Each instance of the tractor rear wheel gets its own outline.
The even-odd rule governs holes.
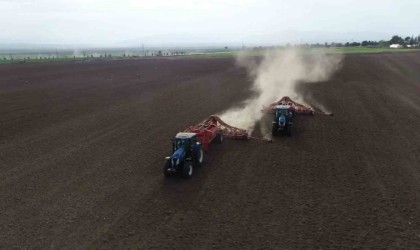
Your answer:
[[[184,165],[182,169],[182,173],[184,178],[189,179],[192,177],[193,173],[193,166],[190,161],[186,161],[185,160]]]
[[[276,136],[278,134],[278,130],[277,125],[273,123],[272,130],[272,136]]]
[[[287,134],[290,138],[292,135],[292,125],[288,125],[287,128]]]
[[[201,148],[195,152],[197,153],[195,154],[193,163],[194,167],[201,167],[203,162],[204,157],[204,153],[202,148]]]
[[[171,160],[169,159],[167,159],[164,165],[163,172],[165,178],[169,177],[170,175],[169,171],[168,170],[172,167]]]
[[[216,143],[221,144],[223,141],[223,134],[221,133],[217,133],[215,140]]]

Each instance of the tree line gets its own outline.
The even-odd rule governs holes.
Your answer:
[[[356,47],[360,46],[367,47],[388,47],[392,44],[397,44],[402,45],[405,47],[415,46],[419,46],[420,40],[420,35],[418,36],[410,36],[412,37],[406,36],[408,37],[403,38],[397,35],[394,35],[390,40],[386,40],[374,41],[367,40],[360,42],[335,43],[327,44],[326,42],[324,46],[320,44],[315,44],[315,46],[310,46],[313,47],[346,47]]]

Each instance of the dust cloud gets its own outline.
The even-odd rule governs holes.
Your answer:
[[[302,97],[297,94],[296,87],[297,83],[301,82],[312,83],[328,80],[332,75],[340,67],[342,55],[328,55],[321,52],[310,56],[306,50],[293,48],[293,49],[270,50],[265,52],[261,61],[249,52],[242,52],[237,56],[236,62],[238,66],[246,68],[249,74],[253,79],[252,90],[256,93],[253,97],[247,100],[239,107],[233,108],[226,111],[220,115],[221,119],[231,125],[249,130],[251,134],[257,121],[261,119],[263,114],[261,111],[262,107],[278,100],[284,96],[288,96],[296,101],[305,103]]]

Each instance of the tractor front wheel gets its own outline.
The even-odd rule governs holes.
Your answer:
[[[171,160],[169,159],[167,159],[164,166],[163,171],[164,177],[166,178],[170,176],[170,174],[168,170],[172,167]]]
[[[193,166],[190,161],[186,161],[184,164],[182,171],[183,177],[187,179],[190,179],[192,177],[193,173]]]

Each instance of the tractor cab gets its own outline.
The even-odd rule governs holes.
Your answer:
[[[286,117],[293,118],[294,114],[294,110],[292,106],[288,105],[277,105],[275,109],[275,116],[276,120],[280,118],[278,117],[284,116]]]
[[[172,174],[178,172],[182,173],[185,178],[191,178],[193,171],[193,167],[200,167],[203,161],[203,151],[201,147],[201,143],[199,143],[197,138],[196,133],[180,132],[175,137],[172,143],[172,156],[165,157],[165,163],[163,171],[165,178]]]
[[[176,134],[175,139],[173,145],[173,151],[175,151],[182,147],[187,150],[191,150],[197,142],[197,140],[196,133],[192,133],[183,132]]]
[[[294,115],[294,107],[290,105],[278,105],[276,106],[275,107],[275,113],[272,130],[272,135],[275,136],[281,132],[285,133],[289,136],[291,136],[292,132],[293,119]]]

